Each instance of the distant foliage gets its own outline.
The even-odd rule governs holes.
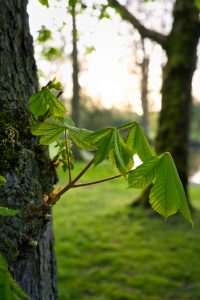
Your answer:
[[[39,0],[39,2],[43,5],[47,7],[49,7],[49,5],[48,0]]]

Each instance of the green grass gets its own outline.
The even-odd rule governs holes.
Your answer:
[[[194,229],[179,216],[173,217],[166,223],[163,218],[157,216],[150,211],[146,211],[139,208],[130,208],[129,205],[139,192],[128,189],[124,179],[116,179],[115,181],[104,183],[94,186],[71,190],[58,202],[54,209],[54,223],[56,243],[56,249],[58,268],[58,278],[59,300],[162,300],[200,300],[200,214],[197,209],[194,216]],[[91,170],[82,182],[113,175],[111,168],[107,164],[103,165]],[[200,187],[191,187],[191,195],[194,205],[200,208]],[[64,184],[65,178],[64,174],[60,172],[61,183]],[[76,168],[81,169],[82,165],[80,163]]]

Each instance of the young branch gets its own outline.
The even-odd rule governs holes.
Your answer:
[[[139,32],[142,38],[148,38],[158,43],[164,48],[165,48],[165,44],[166,36],[156,31],[148,29],[143,25],[140,22],[133,14],[129,12],[129,11],[125,6],[120,4],[117,0],[108,0],[108,4],[109,3],[111,7],[115,8],[119,11],[122,18],[123,19],[131,23]]]
[[[67,185],[61,190],[56,194],[57,199],[58,198],[74,186],[76,182],[80,179],[89,168],[93,163],[93,159],[92,159],[79,174]]]
[[[59,98],[63,93],[63,91],[61,91],[57,94],[56,98]]]

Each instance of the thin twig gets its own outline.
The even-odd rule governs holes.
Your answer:
[[[56,98],[59,98],[63,93],[63,91],[61,91],[57,94]]]
[[[76,188],[86,186],[92,185],[105,182],[108,181],[122,177],[122,175],[120,174],[115,176],[114,176],[99,180],[91,182],[80,184],[73,185],[71,188]]]

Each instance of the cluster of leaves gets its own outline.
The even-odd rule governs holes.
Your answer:
[[[82,149],[88,151],[94,151],[93,164],[98,165],[107,158],[112,164],[128,182],[129,188],[144,188],[149,185],[153,184],[150,195],[150,202],[154,210],[167,218],[179,210],[188,221],[192,221],[186,197],[177,171],[170,153],[165,153],[160,155],[156,155],[147,140],[140,125],[135,122],[124,124],[116,128],[106,128],[96,131],[92,131],[81,128],[77,128],[72,120],[66,114],[66,110],[62,103],[52,94],[51,89],[61,90],[61,85],[53,81],[49,82],[41,91],[31,97],[30,102],[30,109],[35,117],[36,121],[31,128],[32,134],[41,136],[40,143],[46,145],[56,142],[60,145],[61,160],[63,157],[64,149],[68,155],[68,160],[65,158],[65,169],[72,167],[66,165],[71,163],[69,159],[69,150],[67,146],[66,133],[72,142]],[[143,163],[138,167],[133,170],[134,162],[133,157],[136,153]],[[39,115],[44,117],[42,123],[38,119]],[[65,136],[65,143],[58,140],[63,141],[63,136]]]
[[[1,299],[17,300],[24,299],[30,299],[24,292],[21,288],[15,281],[11,275],[8,269],[8,266],[1,253],[0,254],[0,291]],[[5,207],[0,207],[0,217],[3,216],[14,216],[20,213],[20,210],[17,210],[9,209]],[[0,177],[0,185],[2,185],[6,183],[5,177],[1,176]]]

